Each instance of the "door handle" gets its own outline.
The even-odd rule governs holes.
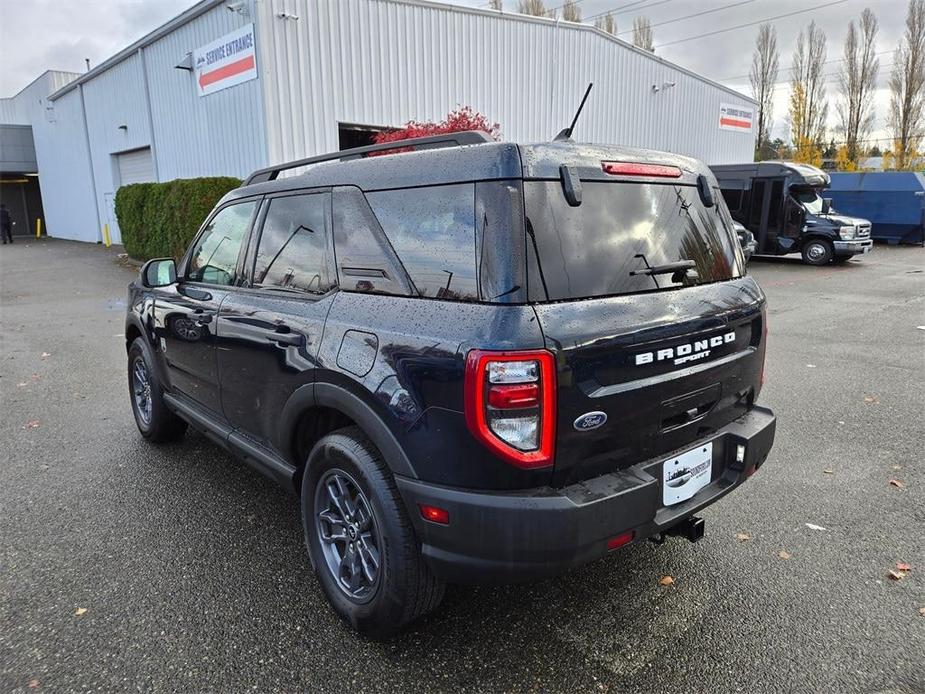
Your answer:
[[[300,346],[303,342],[303,335],[297,332],[293,332],[286,326],[278,326],[275,331],[267,336],[268,340],[281,345],[291,345]]]

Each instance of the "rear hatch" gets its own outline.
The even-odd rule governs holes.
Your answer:
[[[528,290],[548,346],[556,357],[558,386],[554,483],[566,484],[630,466],[686,447],[747,412],[758,395],[763,364],[764,296],[754,281],[744,275],[744,262],[728,211],[710,173],[693,160],[669,160],[663,167],[632,174],[607,174],[600,158],[591,165],[582,161],[568,167],[557,180],[524,180],[528,254]],[[710,194],[697,189],[700,175],[717,203],[709,206]],[[678,262],[690,267],[662,272]],[[571,192],[578,183],[580,204]]]

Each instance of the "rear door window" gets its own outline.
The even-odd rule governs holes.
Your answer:
[[[420,295],[426,297],[462,300],[478,300],[475,236],[475,185],[463,184],[366,193],[367,199],[382,228]]]
[[[717,193],[718,204],[705,208],[695,187],[682,185],[583,181],[583,203],[577,207],[567,205],[559,181],[531,181],[524,184],[526,198],[529,296],[531,301],[548,301],[627,294],[677,288],[731,279],[742,275],[736,250],[737,239],[732,229],[728,211]],[[650,275],[640,274],[647,268],[686,260],[694,261],[693,271],[678,279],[669,274]]]
[[[326,192],[273,198],[268,203],[256,256],[253,279],[254,287],[274,286],[322,295],[334,286],[330,270],[327,233],[328,203],[329,196]]]

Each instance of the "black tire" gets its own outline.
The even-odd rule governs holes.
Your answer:
[[[802,251],[802,256],[803,262],[810,265],[819,266],[826,265],[832,261],[834,255],[834,251],[832,245],[829,241],[822,239],[811,239],[804,244]]]
[[[301,490],[301,506],[306,545],[317,577],[330,603],[338,615],[355,630],[369,637],[381,639],[391,636],[407,624],[436,608],[443,598],[446,585],[432,574],[424,562],[414,531],[390,472],[377,449],[358,427],[350,426],[320,438],[309,454]],[[342,496],[353,499],[353,514],[345,514],[353,520],[345,521],[328,489],[342,483],[355,489]],[[351,563],[362,572],[354,595],[350,593],[353,582],[340,575],[345,568],[352,580]],[[376,557],[370,547],[378,551],[378,566],[373,580],[366,572],[374,563],[366,560]],[[367,521],[362,510],[365,505],[372,517]],[[342,520],[328,522],[334,516]],[[330,540],[321,539],[326,532]]]
[[[152,442],[158,443],[176,440],[183,436],[188,424],[168,409],[163,399],[163,388],[157,372],[153,355],[150,347],[144,339],[139,337],[134,340],[128,351],[128,380],[130,400],[136,424],[143,437]],[[140,383],[139,372],[147,381],[147,385]],[[139,389],[144,393],[139,395]]]

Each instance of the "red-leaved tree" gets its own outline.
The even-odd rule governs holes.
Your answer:
[[[378,133],[374,139],[377,144],[393,142],[408,139],[463,131],[474,130],[484,131],[494,139],[499,140],[501,135],[499,123],[490,123],[487,117],[476,111],[469,106],[464,106],[449,113],[441,122],[424,122],[410,121],[401,128]],[[401,150],[389,150],[389,153]]]

